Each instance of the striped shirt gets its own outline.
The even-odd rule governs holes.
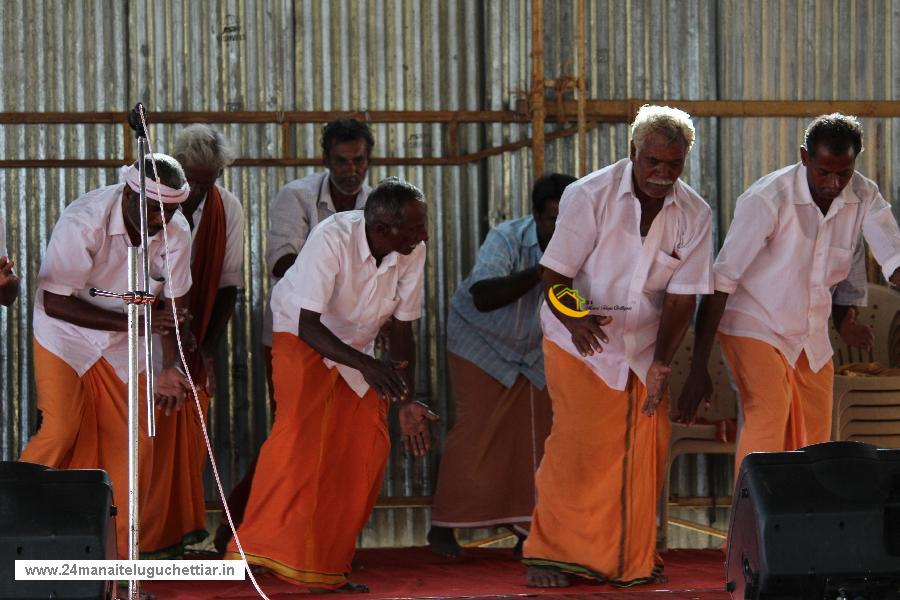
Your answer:
[[[520,373],[540,390],[546,385],[543,369],[542,338],[539,313],[542,302],[542,287],[539,283],[513,303],[489,312],[481,312],[475,306],[470,289],[475,283],[487,279],[507,276],[537,265],[543,253],[539,245],[533,216],[530,215],[501,223],[490,231],[480,249],[473,270],[452,296],[448,326],[448,350],[453,353],[475,364],[508,388],[512,386]]]

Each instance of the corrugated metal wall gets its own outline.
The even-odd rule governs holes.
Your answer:
[[[129,0],[20,0],[0,3],[0,57],[6,84],[0,94],[0,111],[122,111],[140,99],[153,111],[299,110],[508,110],[531,88],[531,0],[328,0]],[[892,99],[900,89],[900,72],[893,60],[900,50],[900,0],[683,0],[587,0],[586,7],[587,96],[596,99]],[[425,316],[419,325],[420,393],[451,421],[446,390],[444,335],[448,299],[466,274],[488,226],[530,210],[531,151],[524,149],[463,166],[371,168],[370,183],[389,173],[408,178],[424,188],[431,216]],[[227,170],[223,183],[243,200],[245,215],[245,286],[220,357],[220,390],[210,418],[226,486],[237,480],[264,435],[269,418],[257,341],[269,282],[262,267],[268,204],[279,187],[313,168],[237,167]],[[30,361],[30,308],[41,255],[60,209],[82,192],[114,181],[113,169],[0,169],[1,211],[6,220],[9,249],[19,266],[24,292],[16,306],[1,311],[0,374],[4,401],[0,407],[0,459],[15,459],[34,426],[34,398]],[[795,160],[805,119],[702,119],[684,178],[716,208],[720,240],[739,192],[762,174]],[[120,158],[125,138],[121,126],[2,125],[0,145],[4,158]],[[577,74],[574,1],[545,2],[544,67],[547,80]],[[447,128],[439,124],[375,124],[376,154],[385,158],[447,155]],[[890,201],[900,195],[900,166],[892,160],[900,145],[898,121],[866,119],[867,141],[859,168],[878,181]],[[676,465],[672,491],[684,495],[729,494],[730,480],[728,462],[688,456]],[[421,543],[428,511],[413,509],[379,510],[362,536],[364,545]],[[438,455],[415,463],[394,452],[383,492],[388,495],[430,494]],[[278,157],[285,141],[277,124],[221,124],[244,158]],[[627,127],[623,124],[599,124],[588,133],[587,164],[590,171],[627,155]],[[464,152],[524,139],[532,134],[528,124],[462,125],[459,149]],[[547,143],[546,170],[575,173],[578,162],[577,139],[572,137]],[[317,156],[320,125],[304,124],[291,130],[290,151],[297,156]],[[166,151],[176,126],[153,126],[156,148]],[[684,537],[673,529],[675,545],[704,544],[710,540]],[[564,126],[547,124],[548,133]]]

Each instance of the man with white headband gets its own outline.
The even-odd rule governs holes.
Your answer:
[[[85,193],[64,209],[52,233],[38,276],[33,320],[35,375],[38,407],[43,418],[39,431],[30,440],[19,460],[60,468],[102,468],[112,481],[114,504],[122,508],[128,505],[127,392],[128,363],[127,310],[122,300],[90,297],[91,287],[119,291],[128,290],[127,249],[140,243],[139,177],[137,165],[122,170],[125,182]],[[175,299],[176,306],[182,306],[191,286],[190,263],[190,233],[184,217],[176,211],[189,192],[181,166],[170,156],[155,153],[155,165],[161,182],[154,183],[152,157],[146,157],[148,246],[150,293]],[[154,308],[153,322],[155,331],[162,334],[162,368],[156,377],[156,402],[169,410],[181,407],[188,385],[179,367],[174,331],[176,323],[168,300]],[[118,558],[128,558],[128,521],[123,510],[116,522]],[[150,462],[142,459],[139,477],[142,505],[149,489]],[[146,424],[141,410],[140,456],[151,457],[152,440],[146,436]],[[167,222],[168,250],[160,231]],[[179,309],[178,325],[186,321],[186,310]]]
[[[662,564],[656,552],[656,510],[667,456],[670,427],[666,389],[671,362],[692,318],[697,295],[712,292],[711,209],[697,193],[679,179],[695,135],[689,115],[675,108],[643,105],[631,126],[631,155],[568,186],[561,199],[555,232],[541,259],[547,301],[541,311],[547,384],[553,408],[553,423],[536,477],[537,501],[523,553],[529,587],[561,587],[569,584],[569,574],[623,586],[663,579]]]

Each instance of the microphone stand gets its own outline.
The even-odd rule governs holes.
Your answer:
[[[139,559],[139,465],[138,438],[140,434],[139,421],[139,335],[140,321],[139,310],[144,314],[144,348],[148,436],[155,437],[154,392],[151,305],[155,300],[155,295],[149,293],[149,271],[145,159],[147,146],[147,138],[142,119],[143,107],[139,102],[130,113],[128,119],[129,124],[135,132],[138,144],[138,159],[141,183],[139,196],[140,214],[140,247],[128,246],[128,292],[112,292],[91,288],[90,295],[121,298],[127,304],[128,340],[128,463],[129,484],[128,507],[129,530],[128,559],[133,561]],[[128,580],[128,600],[140,600],[139,580]],[[139,277],[138,260],[139,254],[142,269]]]

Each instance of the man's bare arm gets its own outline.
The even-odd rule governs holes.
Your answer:
[[[234,312],[234,308],[236,303],[237,289],[234,285],[217,289],[217,291],[210,319],[205,336],[201,346],[203,352],[210,355],[213,354],[219,341],[224,333],[228,323]]]
[[[380,395],[392,401],[398,401],[406,397],[406,382],[399,372],[392,367],[344,343],[321,322],[321,313],[302,308],[299,320],[298,336],[323,356],[341,364],[347,365],[360,371],[368,384]]]
[[[285,273],[295,262],[298,254],[291,253],[293,254],[288,254],[281,257],[276,261],[272,269],[273,276],[280,278],[283,277]]]
[[[717,291],[712,295],[707,295],[702,297],[697,317],[693,353],[690,372],[678,401],[678,412],[677,421],[684,423],[693,423],[698,408],[702,400],[710,397],[712,390],[712,385],[708,369],[708,363],[716,333],[728,299],[728,293]]]
[[[657,406],[662,400],[666,391],[668,376],[671,372],[670,364],[691,322],[696,302],[696,295],[686,295],[665,293],[654,353],[653,361],[647,375],[647,385],[648,397],[642,409],[648,415],[655,414]]]
[[[489,312],[503,307],[516,301],[532,289],[542,281],[543,267],[538,264],[533,267],[512,273],[506,276],[486,279],[476,282],[469,288],[475,307],[481,312]]]

